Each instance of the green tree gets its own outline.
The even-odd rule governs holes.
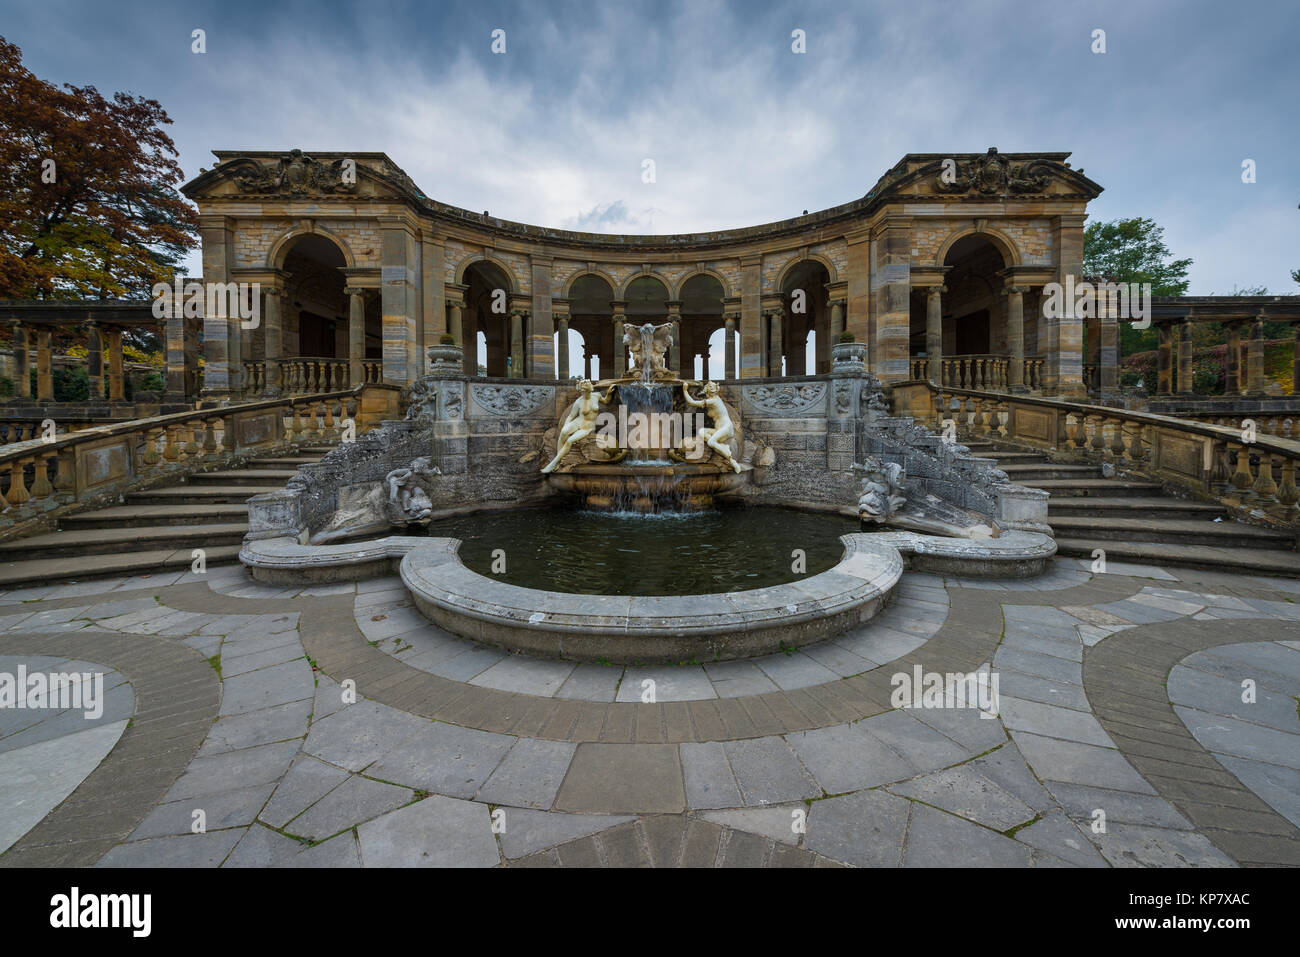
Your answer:
[[[1187,275],[1192,259],[1173,260],[1171,252],[1163,240],[1163,228],[1148,218],[1136,217],[1105,222],[1091,223],[1085,227],[1083,268],[1086,275],[1103,277],[1116,282],[1151,284],[1153,296],[1176,296],[1186,294],[1189,284]],[[1130,323],[1121,323],[1121,356],[1156,348],[1158,336],[1155,329],[1135,330]]]

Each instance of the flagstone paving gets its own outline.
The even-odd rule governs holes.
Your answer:
[[[1058,559],[1040,579],[990,582],[907,572],[892,604],[871,623],[830,642],[748,661],[619,666],[535,660],[451,636],[421,617],[397,577],[312,588],[263,587],[237,568],[39,586],[0,593],[0,673],[93,670],[105,673],[105,712],[95,721],[75,711],[0,709],[0,866],[1213,866],[1300,864],[1300,583],[1291,580],[1113,563],[1108,574],[1092,574],[1088,560]],[[997,698],[951,706],[895,707],[896,675],[910,680],[919,674],[995,675]]]

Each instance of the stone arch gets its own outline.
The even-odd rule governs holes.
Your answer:
[[[805,262],[815,262],[821,264],[826,270],[829,283],[834,283],[838,281],[836,269],[832,261],[823,255],[809,252],[801,255],[797,253],[781,270],[776,280],[774,288],[765,292],[779,292],[784,290],[789,274]]]
[[[454,273],[454,279],[457,284],[464,284],[466,271],[476,263],[483,262],[493,265],[503,273],[509,286],[506,293],[513,294],[520,293],[519,282],[508,262],[482,252],[474,252],[457,263]]]
[[[627,300],[630,286],[639,280],[652,279],[656,281],[664,288],[665,300],[672,299],[671,285],[666,276],[653,270],[639,271],[630,275],[619,285],[615,287],[617,300]]]
[[[308,236],[320,236],[330,241],[337,246],[345,261],[345,267],[350,268],[356,267],[356,259],[347,242],[337,234],[317,223],[313,223],[310,227],[294,226],[284,232],[271,244],[266,257],[266,267],[276,269],[282,269],[286,258],[298,239]]]
[[[1002,231],[985,225],[981,230],[973,226],[959,228],[947,236],[937,252],[933,265],[943,266],[950,250],[955,243],[968,236],[975,236],[986,239],[997,248],[1008,266],[1017,266],[1022,264],[1023,258],[1014,240]]]
[[[615,291],[619,289],[619,284],[610,274],[599,268],[583,268],[569,276],[564,285],[564,298],[570,298],[574,284],[585,276],[593,276],[603,280],[607,283],[613,297],[618,298]]]
[[[723,291],[723,298],[731,298],[735,295],[725,277],[719,272],[713,269],[706,267],[702,268],[694,268],[682,275],[674,286],[670,286],[670,300],[681,300],[685,285],[692,279],[701,275],[710,277],[718,281]]]

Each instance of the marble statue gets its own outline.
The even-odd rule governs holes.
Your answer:
[[[401,526],[417,523],[427,523],[434,508],[428,494],[419,483],[420,478],[442,473],[426,456],[412,460],[410,466],[393,470],[386,475],[384,483],[387,495],[386,514],[392,524]]]
[[[643,381],[649,382],[656,378],[671,376],[665,356],[672,344],[672,323],[665,323],[657,326],[652,323],[646,323],[638,327],[632,326],[625,327],[623,343],[631,353],[632,365],[629,374],[635,369]]]
[[[733,458],[729,444],[735,435],[735,429],[724,402],[719,394],[719,388],[715,382],[709,380],[704,386],[702,399],[693,398],[689,391],[689,383],[683,381],[682,388],[685,399],[692,407],[704,408],[713,423],[713,427],[700,429],[695,439],[697,443],[702,441],[726,460],[735,472],[742,471],[741,465]]]
[[[614,386],[610,386],[602,396],[595,393],[591,380],[581,379],[578,385],[579,395],[570,409],[557,438],[557,451],[552,461],[542,468],[542,473],[549,473],[555,470],[574,444],[591,434],[595,429],[600,406],[609,402]]]
[[[864,472],[862,491],[858,504],[860,518],[865,521],[884,522],[903,507],[907,501],[904,486],[906,479],[906,472],[901,464],[883,461],[875,456],[867,456],[863,465],[854,465],[855,470]]]

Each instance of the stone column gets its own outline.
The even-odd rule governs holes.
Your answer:
[[[1157,322],[1158,342],[1157,364],[1158,368],[1157,396],[1169,396],[1172,392],[1172,331],[1170,322]]]
[[[364,289],[359,287],[347,287],[344,291],[349,301],[348,341],[349,345],[349,386],[354,388],[365,383],[364,359],[365,355],[365,312]],[[271,381],[268,366],[267,382],[269,387]]]
[[[1293,384],[1292,395],[1300,395],[1300,321],[1292,323],[1294,341],[1293,352]]]
[[[423,359],[416,356],[417,328],[422,302],[420,283],[419,251],[411,224],[401,217],[381,217],[381,284],[383,382],[406,387],[419,376],[423,368]]]
[[[193,384],[191,377],[191,364],[196,365],[196,359],[190,347],[191,331],[194,327],[191,320],[186,318],[182,312],[161,321],[161,332],[165,342],[165,394],[167,403],[182,403],[192,398]]]
[[[29,330],[19,320],[11,320],[11,326],[13,333],[14,386],[14,395],[16,399],[27,400],[31,399],[30,366],[30,341]]]
[[[831,342],[832,346],[838,342],[845,329],[844,300],[836,300],[830,301],[831,322],[830,326]]]
[[[112,327],[108,331],[109,353],[108,369],[109,397],[110,402],[124,402],[123,350],[122,345],[123,332],[121,328]]]
[[[728,314],[724,321],[724,345],[725,355],[724,360],[725,378],[730,381],[736,378],[735,346],[736,332],[736,317]],[[1300,355],[1300,345],[1298,345],[1298,355]],[[1300,335],[1296,340],[1300,344]],[[1300,330],[1299,323],[1296,330]]]
[[[1007,336],[1008,362],[1007,385],[1010,392],[1017,393],[1026,393],[1023,376],[1024,358],[1024,330],[1023,297],[1025,287],[1017,285],[1007,285]]]
[[[89,402],[102,402],[105,395],[104,387],[103,338],[98,323],[92,320],[86,323],[88,336],[88,356],[87,367],[89,382]]]
[[[740,365],[739,374],[741,378],[760,377],[766,374],[763,345],[764,335],[764,318],[762,312],[762,264],[761,255],[741,261],[740,317],[738,329],[741,342]]]
[[[41,326],[37,330],[37,401],[49,401],[53,400],[52,377],[51,333],[48,327]]]
[[[1044,356],[1043,379],[1044,394],[1069,399],[1086,399],[1086,387],[1082,379],[1082,319],[1062,316],[1058,317],[1044,317],[1045,342],[1038,342],[1038,352]],[[1070,282],[1078,281],[1082,274],[1083,246],[1083,228],[1086,214],[1071,214],[1055,217],[1051,221],[1053,244],[1057,262],[1057,279],[1063,286]]]
[[[1120,328],[1116,316],[1102,317],[1100,325],[1099,371],[1099,389],[1102,400],[1117,399],[1119,392]]]
[[[552,379],[556,376],[555,331],[552,291],[553,260],[534,253],[531,258],[531,306],[525,314],[526,358],[526,368],[520,374],[531,378]]]
[[[1177,390],[1180,395],[1190,395],[1194,393],[1193,382],[1193,351],[1192,338],[1193,324],[1191,318],[1187,317],[1181,321],[1179,328],[1178,365],[1178,377]]]
[[[612,305],[613,309],[613,338],[614,378],[622,378],[627,368],[627,360],[626,349],[623,344],[624,322],[626,315],[626,301],[613,301]]]
[[[943,386],[943,355],[942,296],[947,290],[945,285],[929,287],[927,299],[926,351],[928,363],[928,380]]]
[[[280,362],[283,356],[283,320],[281,299],[284,289],[278,284],[269,284],[264,287],[265,297],[265,307],[263,319],[264,333],[263,361],[264,367],[264,394],[272,397],[279,396],[282,391],[282,372]],[[351,335],[351,318],[348,329]],[[345,294],[350,290],[345,289]]]
[[[557,379],[566,380],[570,378],[569,326],[569,316],[565,314],[559,314],[554,317],[557,325]]]
[[[1248,394],[1255,396],[1261,396],[1265,394],[1264,316],[1260,315],[1251,322],[1248,352]]]
[[[784,316],[784,310],[777,312],[773,312],[768,315],[769,333],[768,364],[768,375],[775,377],[783,375],[782,362],[784,354],[784,347],[782,335],[782,328]]]
[[[668,320],[672,325],[672,340],[670,350],[669,366],[679,377],[681,373],[681,309],[682,303],[678,301],[669,301],[667,305],[668,309]]]
[[[1225,353],[1225,395],[1232,396],[1240,395],[1242,391],[1241,361],[1241,321],[1230,321],[1225,323],[1228,334],[1228,340]]]
[[[517,378],[525,378],[526,372],[524,361],[524,313],[520,310],[510,310],[510,355],[511,359],[509,373],[510,377]]]
[[[449,307],[448,332],[454,339],[456,344],[464,348],[466,344],[463,337],[463,317],[464,303],[460,300],[451,300],[447,303]]]
[[[910,217],[890,217],[883,222],[871,240],[872,257],[871,288],[872,313],[874,317],[874,339],[871,343],[872,369],[884,383],[906,380],[910,374],[910,268],[912,237]]]

